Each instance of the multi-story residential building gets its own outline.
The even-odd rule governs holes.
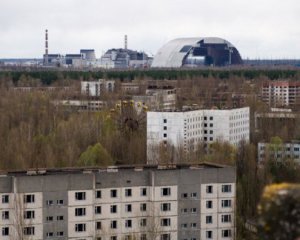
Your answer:
[[[273,107],[295,105],[295,104],[299,104],[300,90],[300,82],[290,81],[269,81],[264,83],[263,82],[262,91],[262,100],[267,103],[271,106]]]
[[[199,143],[211,143],[217,140],[226,141],[236,146],[238,145],[241,140],[249,141],[249,107],[244,108],[220,110],[201,110],[165,112],[147,112],[147,156],[148,162],[153,162],[153,159],[157,159],[156,154],[152,147],[162,143],[171,145],[177,147],[181,147],[186,151],[193,151]]]
[[[263,162],[267,157],[272,158],[276,160],[281,161],[285,159],[292,159],[299,163],[300,163],[300,142],[298,141],[291,141],[293,142],[277,144],[271,143],[260,142],[259,141],[257,151],[258,149],[258,158],[259,162]]]
[[[199,164],[201,165],[137,166],[128,166],[97,169],[79,169],[39,170],[2,173],[0,179],[0,218],[0,240],[26,239],[37,240],[43,239],[112,240],[135,239],[142,240],[148,239],[165,240],[187,240],[214,239],[227,240],[234,239],[235,233],[235,183],[236,179],[235,168],[231,167],[209,164]]]
[[[82,81],[81,84],[81,93],[84,95],[95,97],[96,97],[100,96],[103,92],[113,92],[115,88],[115,82],[114,80],[110,80],[100,79],[96,81]]]

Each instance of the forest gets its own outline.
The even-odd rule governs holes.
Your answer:
[[[229,94],[241,94],[245,96],[243,101],[238,103],[238,106],[250,106],[251,112],[251,143],[241,143],[237,149],[225,142],[214,142],[207,151],[203,144],[199,146],[197,151],[189,154],[182,154],[181,161],[190,163],[211,162],[235,166],[237,170],[237,211],[238,239],[251,239],[243,224],[249,219],[255,219],[257,215],[256,207],[259,202],[264,186],[271,183],[288,182],[300,182],[299,165],[291,160],[279,163],[270,156],[263,166],[257,162],[257,143],[261,140],[271,141],[271,137],[265,129],[258,134],[254,129],[254,112],[265,112],[269,107],[259,99],[259,92],[263,81],[280,79],[295,80],[300,80],[300,71],[292,70],[240,70],[184,70],[180,71],[163,70],[99,72],[45,71],[12,72],[6,71],[0,72],[0,171],[33,168],[47,168],[89,166],[105,166],[117,164],[146,164],[146,123],[145,117],[140,119],[139,128],[134,130],[127,128],[122,119],[122,115],[111,111],[114,106],[114,100],[121,99],[125,97],[118,87],[112,95],[104,94],[99,100],[113,102],[107,108],[96,112],[70,110],[52,103],[56,100],[61,99],[80,98],[80,80],[89,80],[101,78],[114,79],[119,83],[134,80],[142,82],[148,80],[156,80],[160,81],[177,80],[176,88],[180,89],[177,95],[177,106],[195,104],[205,107],[217,106],[222,107],[231,107],[236,106]],[[284,140],[289,140],[288,131],[293,131],[295,139],[300,138],[300,129],[293,126],[286,126],[286,130],[278,129],[277,135]],[[173,161],[169,150],[165,148],[157,148],[160,154],[161,162],[167,164]],[[59,87],[55,91],[34,91],[34,87],[44,87],[51,86]],[[18,87],[33,87],[31,91],[20,91]],[[271,122],[268,124],[270,129],[279,128]],[[66,90],[60,87],[71,87]],[[215,101],[221,97],[222,101]]]

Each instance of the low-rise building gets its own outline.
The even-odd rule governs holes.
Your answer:
[[[91,240],[108,239],[112,240],[135,239],[178,240],[183,239],[214,239],[227,240],[235,238],[235,223],[236,177],[235,168],[231,167],[209,164],[201,164],[199,165],[142,166],[131,166],[83,169],[39,170],[11,172],[2,173],[0,180],[0,210],[2,218],[0,222],[0,239],[6,240],[27,239],[37,240],[48,239],[80,239]]]
[[[278,161],[282,161],[286,159],[292,159],[299,163],[300,163],[300,142],[298,141],[293,141],[291,142],[278,144],[262,142],[259,142],[258,145],[257,149],[258,153],[258,158],[259,162],[263,162],[265,160],[269,158],[271,158]]]
[[[82,81],[81,84],[81,92],[84,96],[85,95],[93,97],[99,97],[104,92],[113,92],[115,88],[115,81],[113,80],[98,79],[100,80],[92,81]]]
[[[106,108],[107,108],[107,102],[103,101],[93,100],[57,100],[53,102],[56,106],[62,106],[69,110],[80,111],[80,112],[85,111],[100,111]]]
[[[140,102],[144,105],[145,105],[151,110],[175,110],[176,104],[176,91],[177,90],[172,87],[164,86],[166,87],[149,86],[147,90],[145,95],[137,95],[132,97],[132,99],[136,102]]]

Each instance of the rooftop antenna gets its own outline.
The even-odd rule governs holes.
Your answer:
[[[125,35],[124,40],[124,49],[127,50],[128,40],[127,39],[127,35]]]
[[[46,28],[45,33],[45,65],[48,65],[48,31]]]

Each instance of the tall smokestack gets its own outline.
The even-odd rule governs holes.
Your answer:
[[[124,40],[124,47],[126,51],[127,49],[127,43],[128,45],[127,35],[125,35]]]
[[[45,33],[45,65],[49,64],[48,63],[48,31],[46,28]]]

